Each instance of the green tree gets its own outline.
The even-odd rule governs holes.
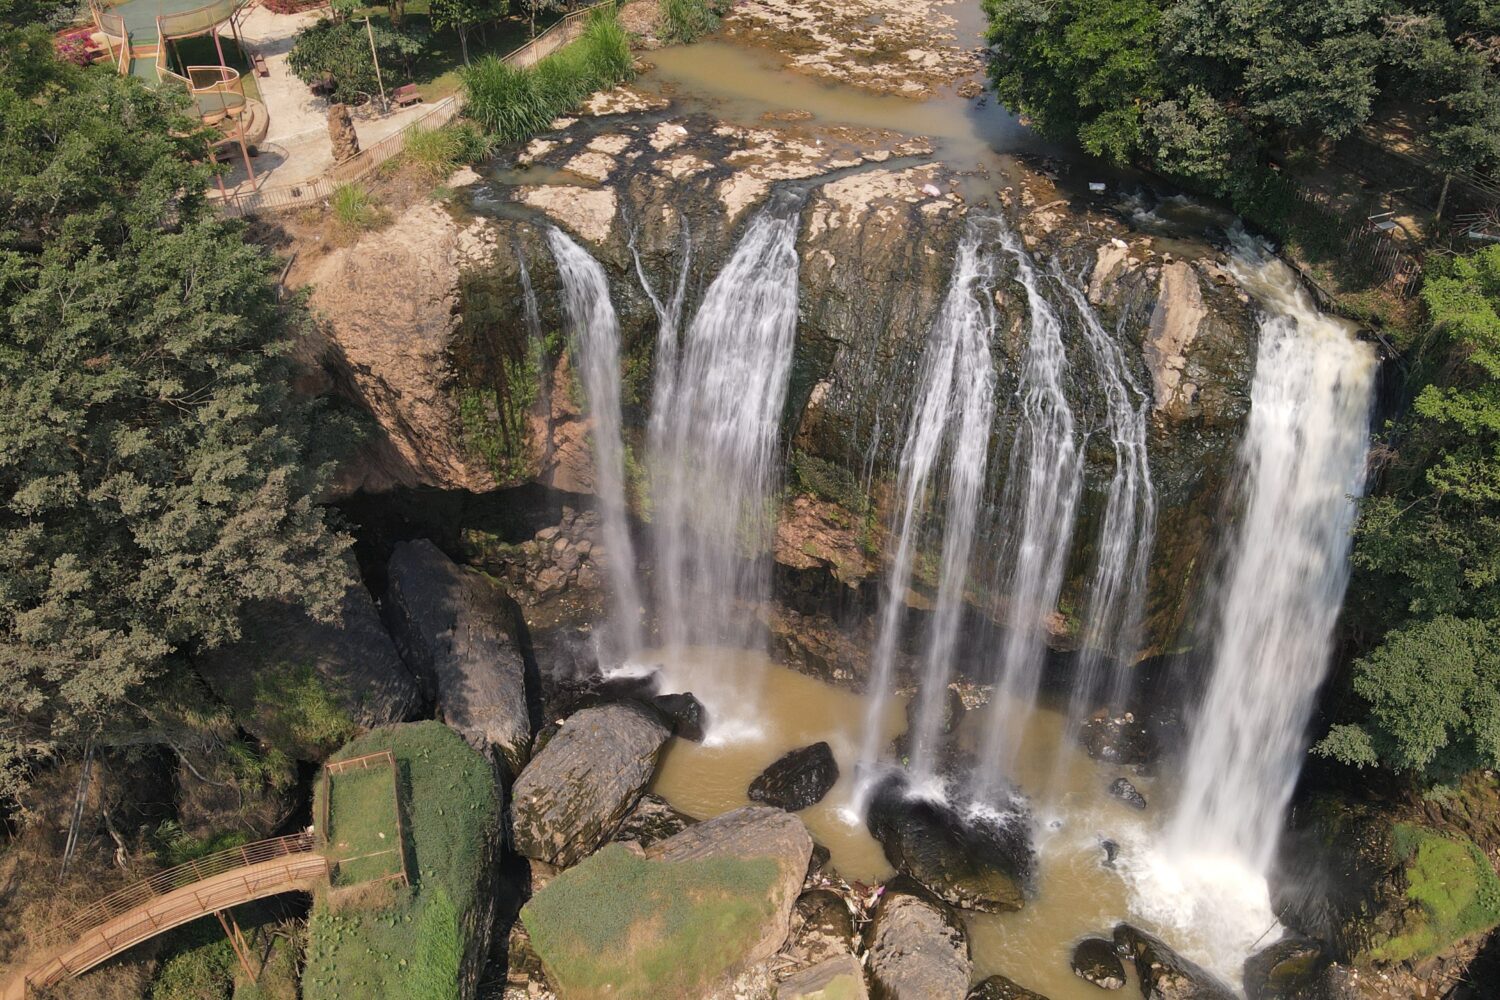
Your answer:
[[[308,321],[301,303],[279,304],[273,283],[278,263],[244,239],[243,226],[219,220],[203,195],[210,178],[203,136],[181,96],[105,72],[21,60],[6,62],[0,75],[0,674],[0,795],[17,790],[30,760],[67,748],[130,716],[130,703],[175,655],[234,639],[245,602],[263,598],[297,601],[325,620],[335,616],[344,585],[342,555],[348,541],[330,529],[314,499],[329,479],[333,450],[346,437],[344,420],[291,393],[291,342]],[[0,24],[10,43],[42,44],[39,33]]]
[[[380,85],[371,48],[372,35],[387,87],[392,73],[399,65],[409,70],[411,60],[425,49],[427,42],[425,34],[410,27],[395,31],[389,24],[372,21],[368,29],[364,21],[345,17],[332,17],[317,21],[301,32],[288,55],[288,66],[298,78],[311,85],[331,78],[333,86],[332,99],[342,103],[359,103],[378,94]]]
[[[469,65],[468,34],[474,28],[496,20],[505,14],[508,8],[508,0],[432,0],[430,10],[434,25],[438,27],[452,27],[458,35],[464,64]]]
[[[1355,559],[1359,572],[1351,598],[1351,615],[1362,632],[1376,636],[1371,652],[1354,663],[1353,687],[1370,709],[1367,720],[1338,727],[1318,746],[1321,752],[1356,765],[1380,764],[1437,778],[1474,766],[1500,766],[1500,245],[1466,257],[1431,261],[1423,293],[1430,329],[1427,341],[1407,352],[1417,361],[1412,377],[1417,387],[1410,418],[1392,432],[1393,457],[1379,493],[1366,501],[1359,523]]]

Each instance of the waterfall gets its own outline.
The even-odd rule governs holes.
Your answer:
[[[1268,868],[1299,770],[1305,731],[1330,659],[1333,632],[1349,576],[1349,554],[1358,493],[1362,492],[1376,361],[1370,346],[1354,339],[1347,323],[1320,313],[1291,270],[1241,234],[1231,268],[1237,279],[1260,301],[1263,312],[1248,428],[1239,453],[1244,505],[1226,572],[1217,592],[1211,680],[1193,722],[1182,790],[1169,831],[1171,841],[1185,851],[1232,856],[1260,873]]]
[[[1102,694],[1110,706],[1118,706],[1125,696],[1128,677],[1126,666],[1138,649],[1149,565],[1155,539],[1156,499],[1150,473],[1148,451],[1148,421],[1151,399],[1135,382],[1118,336],[1111,336],[1101,323],[1079,282],[1054,269],[1054,277],[1064,290],[1080,320],[1105,408],[1106,427],[1114,452],[1114,470],[1108,486],[1095,557],[1095,567],[1089,584],[1078,669],[1069,703],[1068,732],[1072,732]],[[1107,691],[1100,690],[1106,670],[1109,674]],[[1122,329],[1128,314],[1122,314],[1120,324]]]
[[[1025,291],[1029,308],[1028,342],[1017,389],[1018,411],[1001,511],[1003,527],[1010,530],[1008,567],[1003,564],[999,592],[1007,596],[1008,625],[998,655],[998,676],[980,746],[981,766],[971,778],[972,792],[977,800],[994,801],[1013,770],[1024,726],[1035,705],[1045,653],[1043,630],[1047,618],[1055,612],[1072,536],[1081,483],[1081,452],[1075,433],[1074,417],[1062,389],[1068,365],[1063,338],[1063,323],[1042,292],[1040,274],[1016,235],[1008,230],[1002,234],[1002,246],[1017,262],[1017,279]]]
[[[766,597],[769,582],[767,557],[774,531],[777,438],[787,390],[797,318],[799,260],[796,249],[802,197],[782,191],[752,219],[725,267],[711,284],[686,334],[673,372],[661,376],[651,429],[652,519],[656,549],[655,573],[662,635],[669,647],[707,644],[750,645],[755,638],[755,609]],[[673,368],[665,356],[658,367]]]
[[[610,641],[619,657],[630,654],[642,647],[641,605],[636,578],[636,562],[628,521],[620,394],[620,337],[616,314],[610,300],[607,278],[599,262],[555,226],[547,231],[549,245],[557,262],[563,287],[565,311],[572,331],[573,356],[582,379],[592,423],[592,440],[595,463],[595,485],[612,605]]]
[[[663,404],[674,395],[678,363],[679,333],[691,260],[691,233],[683,216],[683,250],[677,278],[670,296],[664,301],[652,286],[641,259],[634,229],[630,231],[629,246],[638,279],[652,306],[659,322],[655,353],[652,397],[655,402],[648,423],[648,451],[655,455],[662,451],[666,430],[666,416],[670,408]]]
[[[934,778],[934,756],[952,664],[986,466],[989,435],[993,413],[995,376],[989,346],[996,320],[991,294],[995,278],[995,257],[983,244],[983,221],[971,222],[961,241],[950,286],[924,349],[918,393],[899,460],[894,536],[897,540],[886,582],[872,667],[869,704],[859,766],[868,781],[881,754],[880,738],[912,573],[918,534],[927,513],[932,482],[945,439],[952,439],[938,595],[925,651],[913,739],[913,771],[923,782]]]

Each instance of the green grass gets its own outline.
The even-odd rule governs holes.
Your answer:
[[[1500,925],[1500,881],[1482,851],[1467,838],[1445,836],[1415,825],[1399,824],[1393,828],[1393,851],[1406,864],[1407,898],[1415,905],[1406,912],[1402,931],[1368,949],[1367,958],[1391,963],[1428,958],[1459,940]]]
[[[328,778],[331,801],[327,836],[329,857],[336,863],[334,881],[336,885],[349,886],[395,874],[402,870],[401,842],[393,773],[388,766],[337,771]]]
[[[720,5],[709,0],[659,0],[660,30],[662,40],[678,44],[688,44],[718,29],[720,17]]]
[[[511,67],[496,57],[485,57],[464,70],[462,76],[469,96],[464,113],[504,143],[519,143],[548,128],[555,118],[573,109],[593,92],[614,86],[632,75],[633,60],[626,35],[612,9],[601,9],[591,14],[581,37],[529,68]]]
[[[257,671],[253,676],[253,697],[250,702],[257,718],[258,734],[270,745],[303,760],[315,761],[321,759],[354,734],[356,726],[353,720],[328,691],[322,678],[311,665],[286,662],[274,667]]]
[[[773,909],[772,891],[779,872],[774,858],[722,858],[669,862],[649,860],[613,843],[553,880],[526,905],[520,916],[558,994],[572,998],[610,997],[614,1000],[650,1000],[703,995],[705,988],[743,961]]]
[[[493,141],[475,123],[463,120],[451,122],[437,129],[414,129],[408,136],[403,153],[405,160],[430,180],[437,181],[447,177],[460,166],[477,163],[489,153]]]
[[[342,1000],[349,997],[399,997],[414,1000],[456,1000],[462,959],[471,947],[482,947],[485,930],[465,929],[465,918],[482,902],[475,897],[484,885],[487,844],[499,834],[500,806],[492,766],[449,728],[434,721],[375,729],[342,748],[333,759],[346,759],[390,748],[396,758],[412,887],[394,890],[371,905],[345,904],[342,894],[359,893],[359,888],[320,893],[310,916],[303,1000]],[[314,816],[321,813],[320,783]],[[465,935],[479,933],[477,943]]]
[[[338,226],[351,231],[361,231],[373,228],[383,220],[383,213],[367,190],[358,184],[348,183],[338,186],[330,197],[329,206],[335,222]]]

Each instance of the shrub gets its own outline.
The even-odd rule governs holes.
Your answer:
[[[408,136],[404,149],[406,159],[423,174],[433,180],[444,178],[460,166],[476,163],[485,158],[490,150],[490,139],[473,122],[456,121],[435,129],[414,129]]]
[[[723,9],[720,4],[704,0],[659,0],[659,35],[665,41],[681,44],[691,43],[704,35],[717,30]]]
[[[330,198],[329,206],[336,223],[347,230],[366,230],[378,225],[382,218],[382,213],[367,190],[357,184],[347,183],[336,188]]]
[[[573,108],[594,91],[613,86],[631,76],[633,61],[625,33],[613,11],[601,9],[591,14],[581,38],[530,67],[514,68],[495,56],[486,57],[463,69],[463,82],[469,96],[464,113],[504,143],[521,142],[546,129],[555,118]]]

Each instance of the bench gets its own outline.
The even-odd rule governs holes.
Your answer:
[[[257,52],[251,55],[253,69],[257,76],[265,78],[269,76],[269,68],[264,56],[261,53]]]
[[[407,84],[395,89],[390,96],[391,103],[396,107],[405,107],[409,105],[422,102],[423,99],[415,84]]]

